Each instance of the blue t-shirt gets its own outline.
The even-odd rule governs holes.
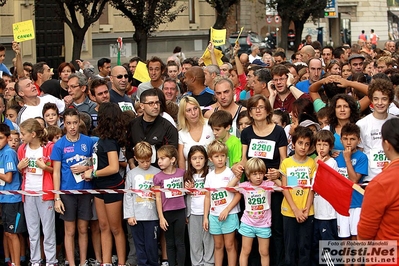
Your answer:
[[[295,86],[296,88],[305,93],[308,93],[309,91],[309,89],[310,85],[311,85],[309,80],[303,80],[305,81],[298,82]]]
[[[0,167],[5,173],[12,172],[12,179],[11,183],[5,183],[4,185],[0,185],[0,190],[19,190],[21,187],[21,177],[19,172],[17,169],[18,159],[16,151],[11,148],[6,144],[3,149],[0,150]],[[22,195],[0,195],[0,203],[16,203],[22,201]]]
[[[0,65],[0,71],[1,71],[10,75],[11,77],[11,74],[8,68],[2,63]]]
[[[83,164],[88,158],[92,157],[94,143],[93,139],[85,135],[81,134],[79,138],[76,142],[71,142],[66,139],[66,136],[63,137],[55,143],[50,157],[54,161],[61,161],[61,181],[60,188],[61,190],[76,189],[91,189],[93,186],[92,182],[84,181],[77,182],[70,168],[72,166],[78,163]]]
[[[359,183],[361,183],[364,177],[368,175],[368,158],[362,151],[358,150],[356,152],[352,154],[351,158],[351,162],[353,166],[355,172],[362,175],[360,181],[359,179]],[[362,195],[358,192],[355,190],[353,190],[351,204],[350,203],[350,208],[360,208],[362,204],[363,199],[363,195]],[[341,152],[338,157],[335,158],[336,161],[338,166],[338,171],[347,178],[348,178],[346,165],[344,158],[343,153]]]

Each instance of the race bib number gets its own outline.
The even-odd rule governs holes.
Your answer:
[[[219,190],[221,191],[212,192],[211,195],[212,206],[217,207],[227,205],[229,196],[226,190]]]
[[[289,186],[306,185],[310,185],[310,177],[309,168],[307,167],[288,167],[287,170],[287,185]]]
[[[389,163],[389,161],[384,152],[382,149],[372,149],[370,153],[371,157],[369,157],[370,159],[370,167],[373,168],[377,168],[381,169],[382,168]]]
[[[267,140],[256,139],[252,139],[248,148],[248,157],[255,157],[267,159],[273,159],[276,142],[275,141]]]
[[[153,181],[152,179],[146,180],[144,176],[142,175],[137,175],[135,178],[135,184],[134,189],[143,190],[150,190],[153,186]],[[137,195],[141,197],[142,198],[150,198],[155,199],[155,194],[151,191],[143,191],[137,194]]]
[[[118,104],[120,108],[123,111],[121,112],[128,111],[134,111],[132,112],[136,113],[134,109],[133,104],[129,102],[119,102]]]
[[[204,187],[204,182],[205,184],[204,178],[194,178],[194,188],[197,189],[203,189]],[[206,192],[204,191],[196,191],[194,192],[193,192],[192,196],[201,196],[206,194]]]
[[[343,176],[346,178],[349,178],[348,174],[347,169],[346,167],[342,168],[338,168],[338,172]]]
[[[5,181],[0,179],[0,186],[5,186]],[[0,174],[4,174],[5,173],[4,168],[0,168]]]
[[[252,212],[258,212],[267,210],[270,208],[268,200],[266,191],[262,189],[257,189],[259,190],[251,191],[247,191],[246,194],[245,210],[251,213]]]
[[[43,174],[43,170],[40,168],[38,166],[36,162],[37,159],[35,158],[29,158],[29,160],[26,172],[32,174],[37,175],[41,175]]]
[[[164,180],[164,188],[175,189],[179,189],[183,188],[183,177],[176,177],[170,179]],[[165,197],[168,198],[173,198],[182,196],[185,194],[181,191],[169,191],[165,192]]]

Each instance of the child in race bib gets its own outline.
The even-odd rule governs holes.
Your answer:
[[[193,145],[190,149],[187,156],[188,168],[184,175],[184,184],[186,189],[195,189],[190,193],[186,199],[187,200],[188,232],[190,244],[190,250],[192,265],[198,265],[199,260],[203,262],[207,265],[212,265],[214,262],[214,242],[210,233],[203,230],[202,225],[204,214],[204,209],[205,191],[204,187],[206,175],[207,175],[209,170],[208,165],[208,157],[205,148],[201,145]]]
[[[185,171],[176,167],[177,163],[178,153],[175,147],[171,145],[165,145],[158,149],[158,165],[162,171],[154,176],[154,189],[159,189],[164,188],[170,190],[166,192],[156,192],[156,203],[160,228],[165,231],[165,235],[167,246],[168,257],[174,257],[179,265],[184,265],[185,257],[185,252],[184,233],[186,217],[185,212],[186,205],[185,204],[184,194],[181,190],[183,187],[183,178]]]
[[[264,180],[266,172],[266,167],[261,158],[250,158],[245,165],[245,172],[249,181],[244,182],[239,184],[241,194],[243,194],[245,203],[245,210],[241,219],[241,224],[238,231],[242,236],[242,243],[243,243],[240,255],[240,265],[248,265],[248,257],[251,251],[252,247],[253,238],[258,237],[261,259],[262,261],[269,260],[269,256],[264,254],[269,254],[268,248],[269,246],[269,239],[271,235],[271,212],[270,208],[271,192],[270,190],[266,190],[260,186],[269,187],[276,184],[281,186],[281,183],[279,179],[272,181],[268,180]],[[239,180],[239,176],[230,182],[228,186],[233,186],[237,184]]]

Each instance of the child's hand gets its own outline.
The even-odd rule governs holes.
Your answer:
[[[309,214],[309,212],[307,208],[304,208],[302,211],[304,216],[305,216],[306,219],[305,220],[308,218]]]
[[[17,168],[20,170],[22,170],[28,166],[29,162],[29,158],[24,158],[18,163]]]
[[[87,166],[79,165],[74,165],[76,166],[71,166],[70,168],[72,172],[72,173],[76,174],[86,172],[84,171],[88,170],[88,167]]]
[[[294,214],[298,223],[303,223],[306,219],[305,215],[304,214],[302,209],[296,209],[295,211],[294,209]]]
[[[335,158],[339,156],[340,152],[339,151],[336,151],[332,152],[332,153],[331,157]]]
[[[165,218],[160,218],[160,227],[165,231],[167,231],[167,227],[169,226]]]
[[[186,189],[193,188],[194,187],[194,183],[188,180],[189,181],[184,182],[186,183],[184,184]]]
[[[44,170],[46,166],[46,164],[43,159],[44,158],[38,158],[36,161],[37,166],[42,169]]]
[[[206,231],[210,230],[209,229],[209,223],[208,218],[204,216],[203,221],[203,229]]]
[[[229,215],[229,211],[225,208],[220,214],[218,219],[219,221],[223,221],[226,220],[227,216]]]
[[[128,219],[128,224],[131,226],[133,226],[137,224],[137,222],[135,218],[133,217],[129,218]]]
[[[345,162],[352,160],[351,159],[351,157],[352,151],[350,147],[348,147],[343,151],[343,155]]]

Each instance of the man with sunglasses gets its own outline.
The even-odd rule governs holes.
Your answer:
[[[126,68],[122,66],[116,66],[112,68],[110,78],[112,86],[110,92],[110,102],[112,102],[117,103],[120,107],[122,111],[126,111],[131,110],[135,112],[132,99],[126,95],[127,88],[128,84],[128,74]]]

